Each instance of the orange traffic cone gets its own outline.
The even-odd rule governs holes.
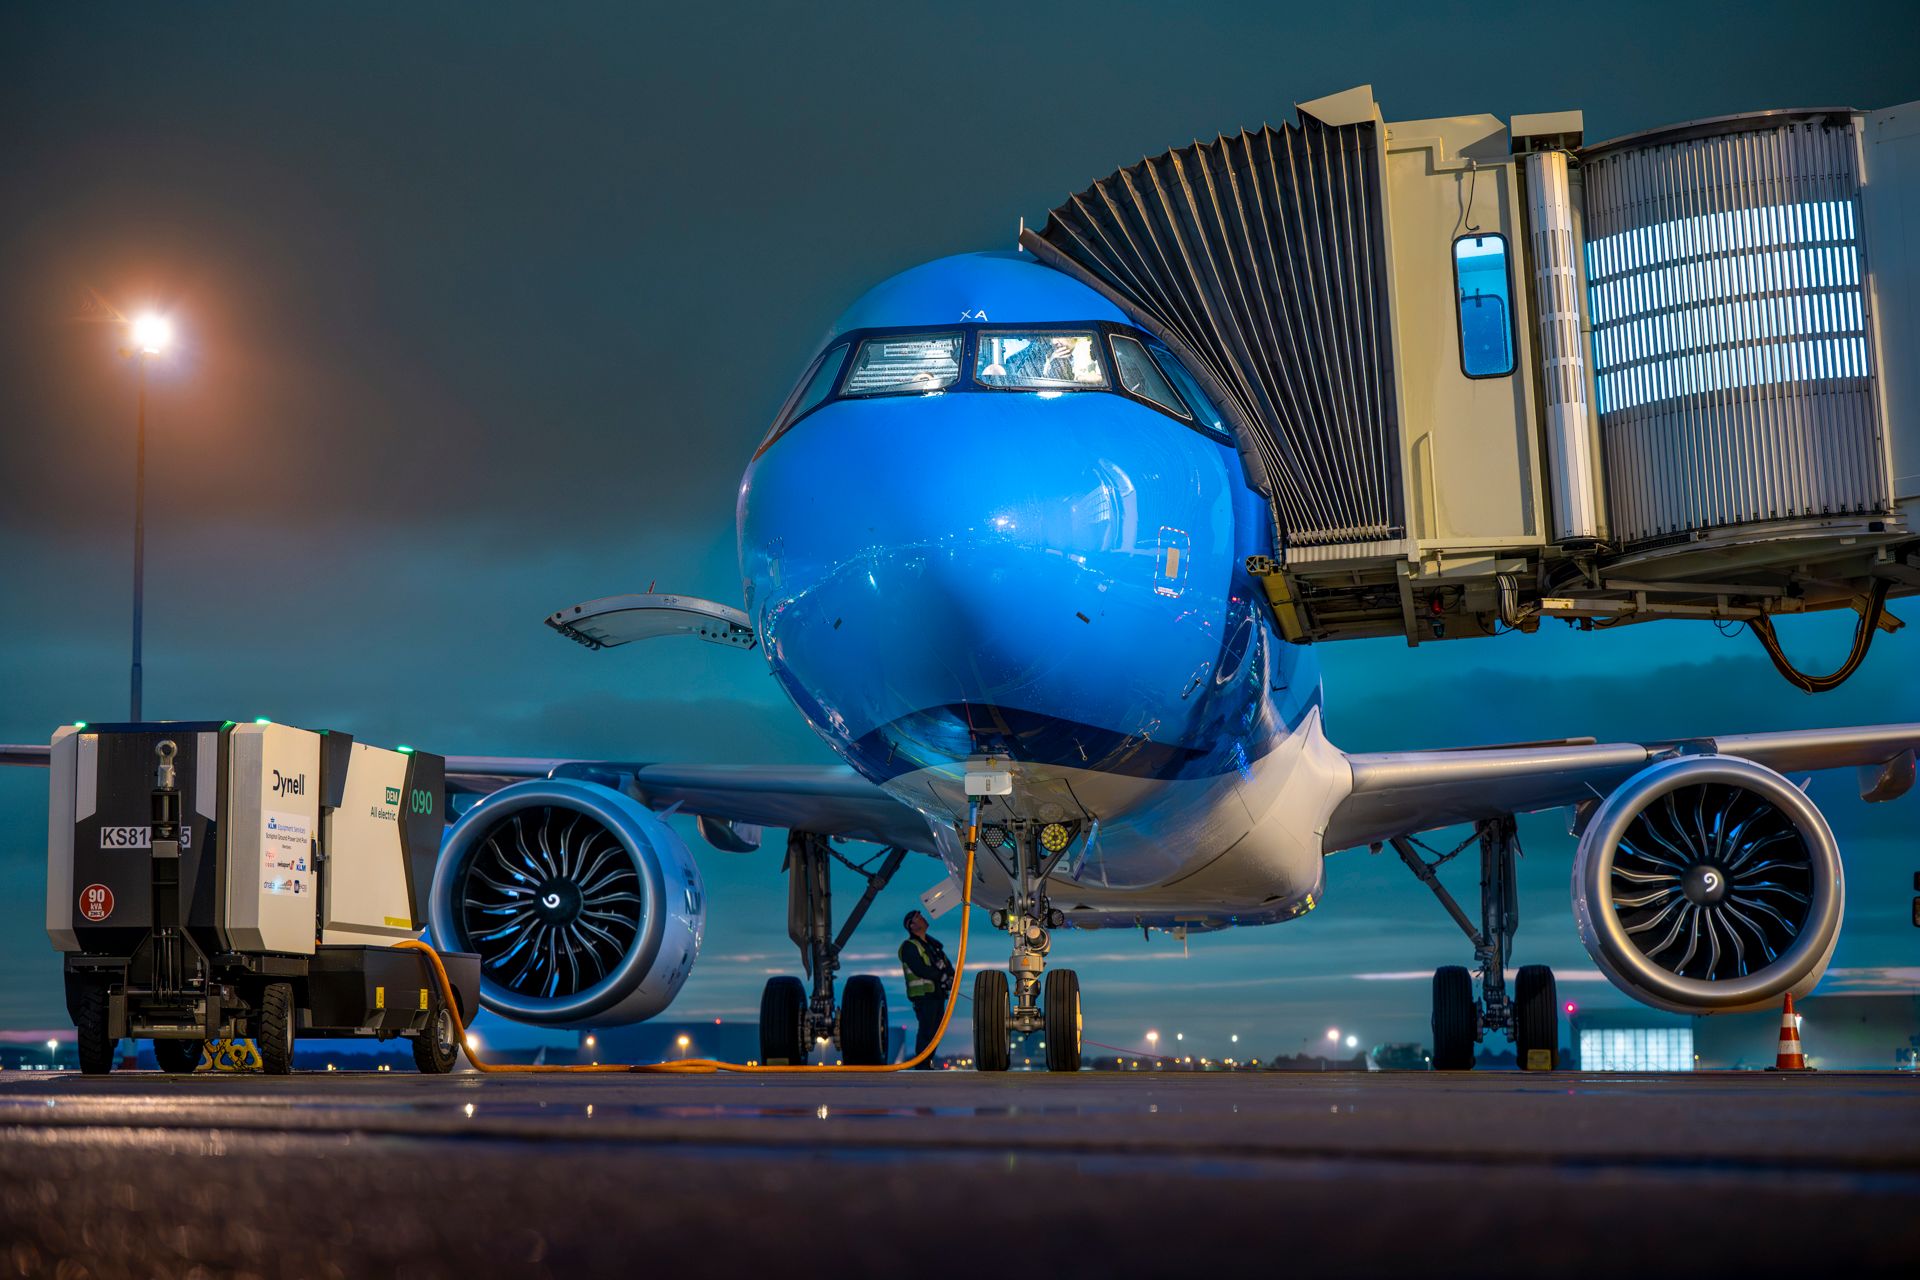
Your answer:
[[[1785,999],[1778,1045],[1776,1065],[1770,1070],[1781,1071],[1810,1071],[1800,1038],[1797,1019],[1794,1013],[1792,996],[1788,994]]]

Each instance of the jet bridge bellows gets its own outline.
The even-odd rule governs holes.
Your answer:
[[[1398,470],[1380,164],[1381,128],[1372,119],[1335,126],[1305,115],[1299,124],[1195,143],[1120,170],[1054,210],[1044,232],[1026,242],[1044,261],[1077,265],[1157,336],[1213,377],[1274,508],[1289,546],[1394,539],[1405,533]]]
[[[1275,552],[1254,561],[1288,637],[1301,641],[1398,634],[1412,643],[1534,629],[1545,616],[1587,627],[1671,617],[1748,621],[1767,638],[1775,614],[1853,607],[1862,613],[1861,641],[1900,624],[1881,605],[1920,588],[1920,223],[1920,106],[1759,112],[1705,120],[1585,146],[1580,113],[1385,122],[1366,87],[1300,105],[1298,123],[1192,143],[1119,170],[1063,203],[1021,243],[1042,260],[1101,291],[1212,384],[1273,515]]]

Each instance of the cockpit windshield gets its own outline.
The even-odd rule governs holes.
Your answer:
[[[963,335],[957,333],[871,338],[861,344],[841,393],[849,396],[928,393],[949,388],[959,377]]]
[[[952,330],[878,333],[865,329],[844,334],[809,369],[761,446],[762,452],[798,421],[833,401],[955,392],[1022,392],[1043,400],[1069,392],[1102,392],[1126,398],[1227,443],[1232,435],[1198,381],[1163,344],[1141,331],[1106,322],[1077,325],[1071,323],[1018,329],[968,325]]]
[[[1106,379],[1099,354],[1099,336],[1092,332],[1050,331],[980,332],[973,375],[981,386],[1035,390],[1078,390],[1105,389]]]

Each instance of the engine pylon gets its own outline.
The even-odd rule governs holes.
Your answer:
[[[1811,1071],[1804,1054],[1791,994],[1785,996],[1776,1061],[1773,1071]]]

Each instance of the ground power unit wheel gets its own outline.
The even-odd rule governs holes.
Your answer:
[[[453,1022],[450,1012],[442,1002],[435,998],[427,1025],[412,1038],[411,1049],[417,1070],[424,1074],[445,1074],[451,1072],[457,1060],[458,1047],[454,1039]]]
[[[1433,982],[1432,1030],[1433,1042],[1431,1067],[1435,1070],[1471,1070],[1474,1064],[1474,1051],[1477,1016],[1471,976],[1466,968],[1459,966],[1444,966],[1435,971]]]
[[[114,1068],[117,1043],[108,1033],[108,994],[105,988],[97,983],[87,982],[78,987],[72,1010],[76,1026],[78,1059],[82,1073],[92,1075],[109,1073]]]
[[[807,1006],[806,990],[800,980],[791,976],[780,976],[769,979],[763,990],[759,1019],[760,1063],[765,1064],[803,1065],[808,1056],[804,1025]]]
[[[1532,1070],[1530,1063],[1537,1050],[1548,1053],[1546,1070],[1554,1070],[1559,1064],[1559,1006],[1556,981],[1550,967],[1542,965],[1521,966],[1516,978],[1515,997],[1516,1047],[1519,1067]]]
[[[1010,1020],[1009,989],[1007,975],[1000,970],[982,970],[977,974],[973,996],[973,1022],[974,1054],[976,1070],[984,1072],[1002,1072],[1008,1069],[1010,1062],[1009,1024]]]
[[[1050,1072],[1078,1072],[1082,1062],[1082,1021],[1079,983],[1076,972],[1069,969],[1054,969],[1047,973],[1043,993],[1043,1006],[1045,1029],[1045,1061]]]
[[[262,1069],[268,1075],[290,1075],[294,1043],[294,1009],[291,985],[283,982],[269,983],[263,990],[259,1017],[260,1029],[256,1044],[262,1060]]]
[[[191,1074],[197,1067],[204,1050],[205,1044],[204,1040],[156,1039],[151,1043],[160,1071],[172,1074]]]
[[[848,980],[843,993],[840,1015],[840,1040],[843,1058],[848,1065],[876,1066],[887,1062],[888,1011],[885,993],[881,980],[873,975],[859,975]]]

